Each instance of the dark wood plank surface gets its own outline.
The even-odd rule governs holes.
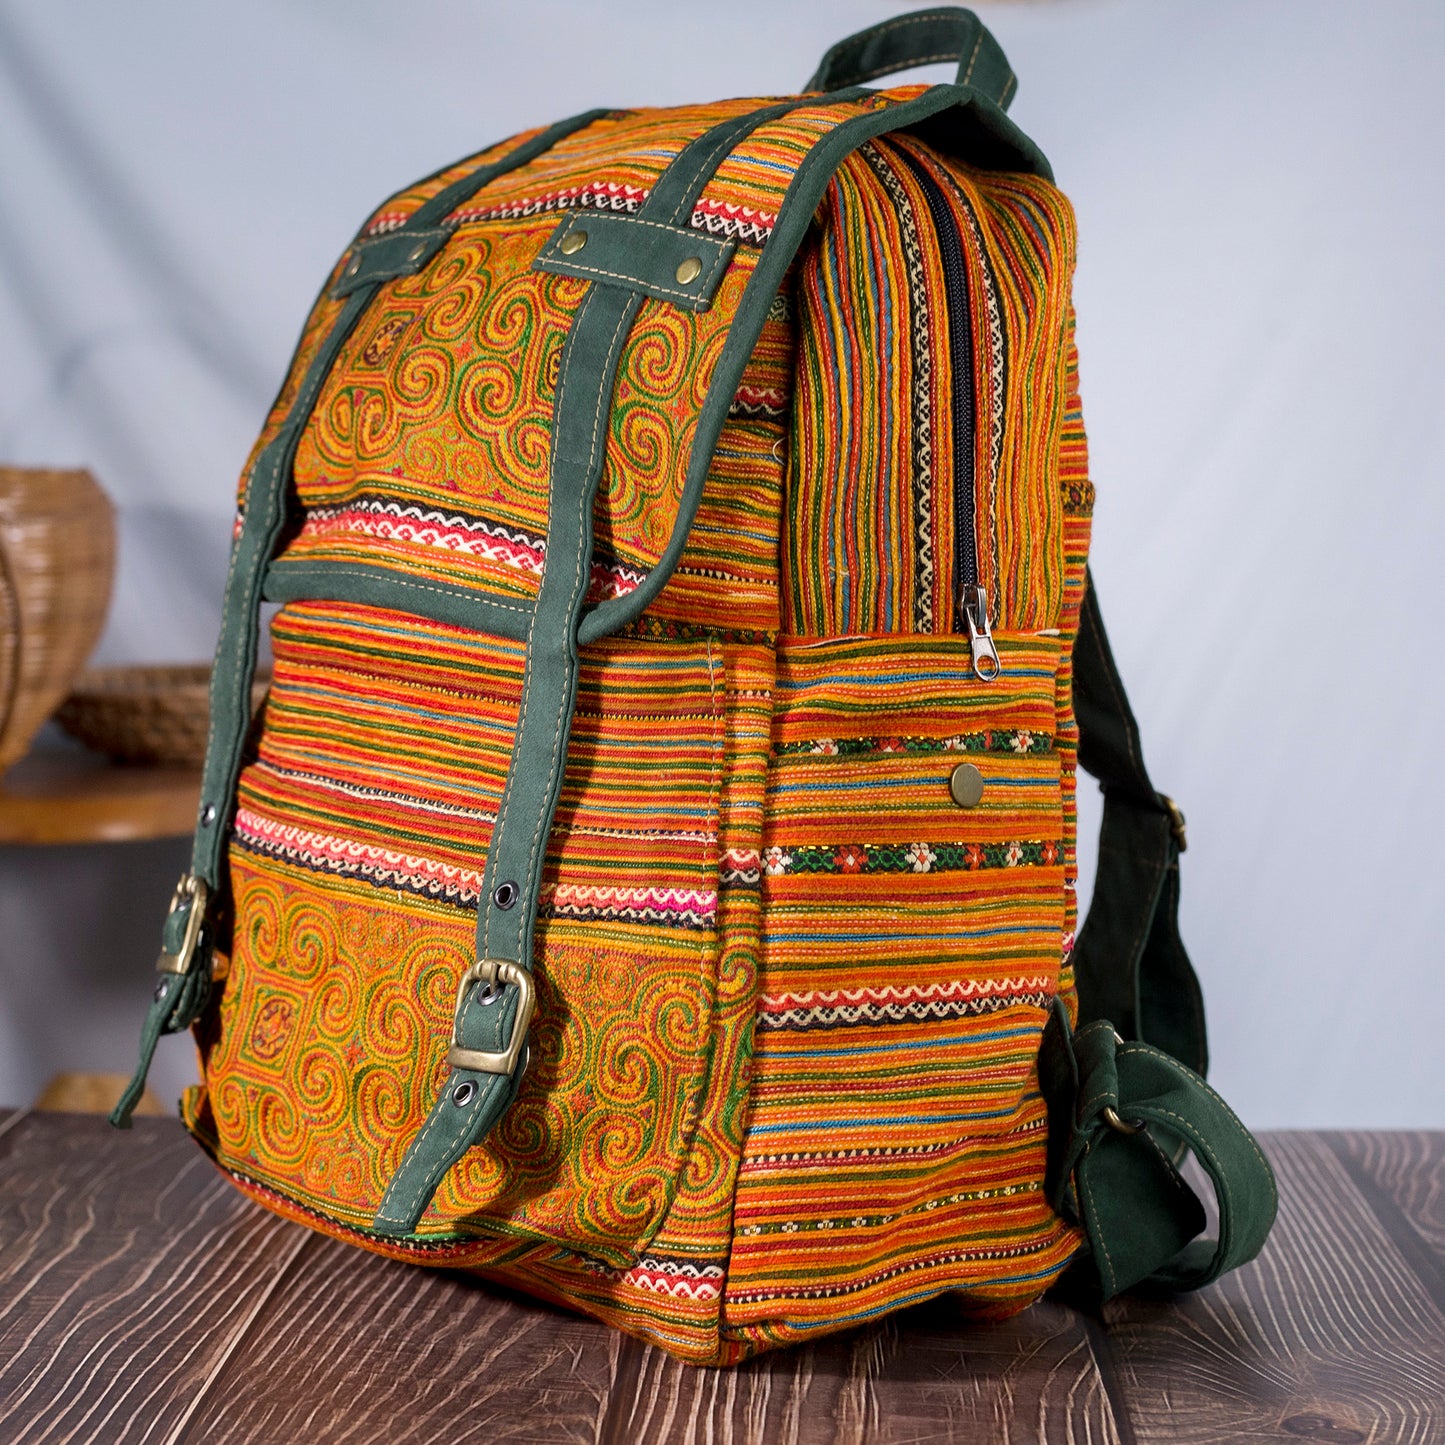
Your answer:
[[[1262,1259],[1195,1297],[1113,1302],[1095,1319],[1051,1300],[999,1326],[966,1326],[944,1300],[892,1317],[873,1328],[722,1370],[690,1368],[598,1325],[457,1275],[426,1272],[369,1256],[271,1217],[230,1191],[171,1120],[140,1121],[129,1137],[81,1115],[0,1115],[0,1442],[37,1442],[552,1442],[810,1445],[814,1442],[1041,1442],[1086,1445],[1259,1441],[1445,1445],[1445,1134],[1277,1134],[1264,1139],[1282,1184],[1281,1220]]]
[[[1115,1396],[1141,1441],[1206,1442],[1319,1441],[1339,1445],[1420,1445],[1445,1440],[1445,1311],[1413,1267],[1433,1253],[1422,1236],[1396,1238],[1345,1169],[1329,1135],[1277,1134],[1265,1140],[1281,1184],[1282,1208],[1268,1247],[1259,1260],[1196,1295],[1163,1302],[1124,1298],[1105,1306],[1103,1337],[1117,1380]],[[1417,1172],[1439,1174],[1445,1164],[1445,1136],[1377,1135],[1374,1158],[1403,1183]],[[1394,1160],[1413,1159],[1414,1170],[1398,1175]]]
[[[256,1308],[306,1240],[306,1232],[257,1210],[229,1189],[219,1188],[215,1172],[173,1120],[138,1120],[130,1136],[117,1135],[99,1116],[29,1114],[0,1136],[0,1439],[10,1445],[38,1442],[161,1441],[179,1424],[229,1351],[242,1340]]]

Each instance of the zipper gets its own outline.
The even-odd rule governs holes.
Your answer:
[[[976,535],[975,464],[975,406],[967,266],[959,227],[941,186],[917,159],[901,147],[896,151],[917,181],[926,199],[937,238],[944,279],[951,370],[953,378],[953,509],[955,542],[953,580],[957,609],[967,631],[975,676],[986,682],[998,676],[1001,666],[992,636],[987,593],[980,581]]]

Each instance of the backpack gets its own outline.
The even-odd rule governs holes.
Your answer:
[[[185,1125],[235,1186],[274,1212],[396,1259],[468,1270],[607,1321],[692,1362],[726,1364],[949,1291],[974,1315],[1020,1310],[1061,1278],[1097,1301],[1136,1285],[1190,1289],[1255,1256],[1274,1218],[1274,1179],[1250,1135],[1208,1085],[1201,994],[1175,925],[1185,820],[1150,781],[1086,568],[1092,503],[1070,305],[1075,220],[1041,153],[1004,114],[1016,82],[995,40],[969,11],[943,7],[887,21],[833,46],[802,95],[650,110],[596,110],[491,146],[394,195],[368,219],[325,283],[244,473],[212,690],[210,735],[192,865],[172,900],[136,1078],[111,1120],[125,1126],[160,1034],[193,1028],[204,1080],[181,1100]],[[1095,898],[1076,937],[1075,764],[1102,782],[1104,822]],[[865,81],[942,58],[959,61],[957,84],[874,90]],[[249,712],[265,604],[272,604],[273,679],[259,716]],[[1180,1167],[1192,1151],[1219,1200],[1217,1239]]]

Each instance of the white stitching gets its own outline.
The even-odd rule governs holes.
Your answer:
[[[694,229],[666,223],[653,222],[636,215],[619,215],[607,212],[574,212],[570,213],[565,231],[569,232],[577,225],[595,225],[600,221],[604,227],[615,225],[622,226],[634,226],[639,225],[661,230],[681,240],[695,241],[700,240],[711,247],[720,248],[727,243],[700,234]]]
[[[955,52],[949,51],[916,58],[911,60],[908,68],[936,63],[955,62],[960,58]],[[886,74],[895,73],[902,67],[890,64],[886,64],[859,74],[858,81],[870,80]]]
[[[287,577],[306,576],[326,577],[342,575],[356,577],[362,580],[375,580],[376,573],[338,564],[289,562],[283,559],[274,565],[282,569],[277,575],[284,581]],[[389,574],[387,579],[390,584],[429,592],[470,602],[474,601],[481,605],[529,614],[533,609],[524,605],[503,602],[480,590],[471,597],[462,592],[413,581]],[[286,599],[289,600],[329,600],[322,597]],[[343,598],[330,600],[349,601],[355,600]]]
[[[1088,1203],[1088,1214],[1091,1219],[1097,1219],[1097,1212],[1092,1191],[1088,1183],[1087,1172],[1080,1167],[1086,1160],[1089,1152],[1087,1148],[1084,1157],[1075,1168],[1076,1185],[1081,1189]],[[1105,1238],[1101,1231],[1096,1243],[1103,1254],[1107,1275],[1105,1282],[1107,1287],[1107,1296],[1113,1296],[1116,1276]],[[1091,1242],[1094,1242],[1091,1231]]]
[[[1277,1203],[1277,1189],[1274,1184],[1272,1171],[1252,1135],[1227,1103],[1205,1080],[1167,1053],[1147,1044],[1132,1043],[1127,1046],[1129,1051],[1141,1053],[1161,1059],[1175,1068],[1184,1068],[1190,1077],[1190,1081],[1196,1084],[1221,1108],[1229,1119],[1237,1126],[1248,1142],[1254,1154],[1264,1168],[1271,1181],[1272,1192]]]
[[[488,850],[488,858],[483,870],[485,878],[495,853],[497,839],[502,834],[508,814],[516,775],[514,766],[509,765],[506,781]],[[558,438],[556,420],[561,414],[575,348],[569,345],[557,388],[553,409],[553,461],[556,465]],[[532,693],[530,669],[526,674],[515,737],[519,739],[523,736]],[[483,917],[482,956],[490,956],[490,925],[493,918],[485,897],[479,897],[479,909]],[[569,342],[581,327],[597,293],[590,290],[574,315],[569,337]],[[524,641],[525,656],[530,665],[537,612],[534,605]],[[544,554],[543,586],[547,566],[551,559],[550,549]],[[522,967],[527,967],[531,961],[518,960]]]
[[[606,380],[611,376],[616,357],[636,309],[626,305],[618,319],[601,374],[592,437],[579,503],[578,524],[579,530],[585,526],[585,516],[591,498],[584,480],[590,475],[597,460],[597,447],[602,415],[610,399],[611,389]],[[566,701],[563,697],[558,713],[552,743],[549,776],[557,770],[567,712]],[[569,618],[574,609],[587,569],[588,556],[579,548],[568,609]],[[535,859],[546,819],[539,813],[530,849],[531,857]],[[522,960],[522,966],[530,968],[530,960]]]
[[[968,86],[971,82],[971,78],[983,41],[985,33],[981,26],[974,47],[969,59],[968,66],[961,78],[961,84]]]
[[[539,264],[555,268],[567,275],[566,267],[579,276],[594,275],[631,284],[636,288],[661,297],[674,298],[692,303],[701,309],[710,301],[711,295],[686,292],[650,281],[643,277],[614,272],[595,266],[586,266],[564,258],[545,256],[539,258]],[[724,259],[719,255],[703,279],[703,285],[708,286],[714,279],[719,269],[718,261]]]

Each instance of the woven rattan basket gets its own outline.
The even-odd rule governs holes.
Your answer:
[[[208,727],[210,666],[190,665],[116,667],[86,670],[77,680],[74,689],[54,715],[62,729],[89,747],[121,763],[181,766],[199,766],[204,760]],[[252,710],[259,706],[269,682],[269,671],[259,670],[252,689]]]
[[[36,732],[65,695],[100,635],[110,599],[115,555],[114,515],[108,499],[88,472],[0,467],[0,772],[24,754]]]

